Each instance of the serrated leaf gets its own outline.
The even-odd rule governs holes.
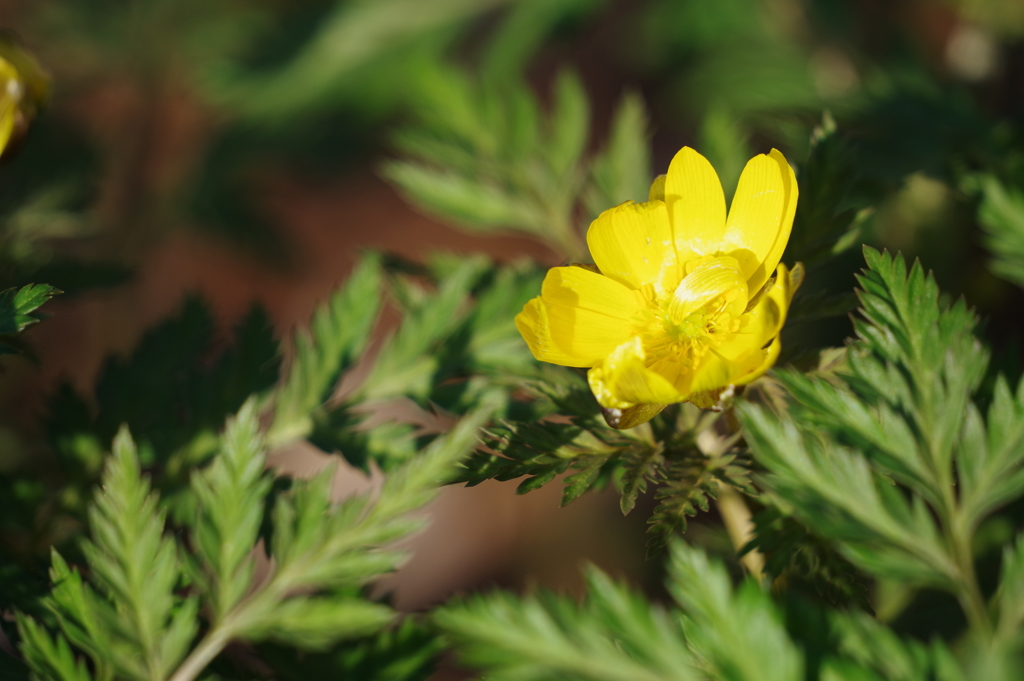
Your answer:
[[[877,479],[863,457],[825,441],[819,441],[803,436],[791,422],[780,423],[762,408],[742,404],[738,410],[748,442],[769,473],[761,478],[762,485],[793,507],[801,522],[837,542],[849,560],[866,571],[892,576],[915,583],[954,588],[959,579],[957,566],[949,555],[933,519],[926,515],[916,514],[891,486]]]
[[[728,485],[745,494],[753,494],[754,490],[750,483],[748,464],[740,464],[735,453],[728,451],[707,455],[694,448],[688,448],[681,451],[668,452],[659,472],[659,480],[662,484],[655,494],[658,504],[648,522],[648,532],[651,536],[648,545],[648,554],[654,554],[667,546],[673,536],[686,532],[688,517],[696,516],[698,512],[707,512],[710,507],[709,499],[717,498],[719,485]]]
[[[114,654],[110,660],[133,678],[166,677],[182,658],[198,627],[195,619],[198,608],[195,598],[179,603],[175,593],[180,577],[176,546],[163,534],[164,519],[147,481],[142,478],[136,448],[127,430],[122,430],[115,441],[112,454],[105,472],[103,493],[97,497],[89,514],[92,539],[83,545],[83,551],[90,565],[92,577],[100,589],[116,605],[117,619],[106,624],[133,654]]]
[[[990,406],[983,424],[978,410],[972,405],[966,415],[963,446],[955,459],[960,476],[961,502],[965,515],[976,525],[987,514],[1019,496],[1024,488],[1024,389],[1023,381],[1012,394],[1004,378],[1000,377],[996,382]]]
[[[596,217],[602,211],[628,200],[640,202],[647,198],[651,169],[649,137],[649,125],[643,100],[638,93],[626,93],[616,111],[606,146],[597,154],[592,167],[592,186],[587,196],[587,206],[591,215]]]
[[[796,681],[804,678],[804,664],[799,650],[789,638],[781,616],[765,592],[749,580],[734,592],[728,574],[721,565],[712,563],[703,552],[676,541],[671,545],[669,569],[670,573],[669,590],[685,612],[684,629],[689,643],[713,677],[741,681]]]
[[[575,208],[587,174],[586,144],[589,136],[589,104],[578,78],[567,73],[558,79],[550,112],[542,117],[537,99],[520,77],[495,79],[472,76],[457,68],[441,67],[423,89],[415,127],[397,136],[397,142],[411,159],[388,162],[382,171],[414,203],[456,224],[478,231],[513,230],[525,232],[574,258],[585,257]],[[543,14],[550,11],[555,3],[544,3]]]
[[[17,621],[19,633],[22,640],[22,653],[30,667],[45,678],[57,681],[92,681],[84,660],[75,658],[66,639],[58,633],[54,638],[41,626],[33,620],[19,613]]]
[[[255,567],[252,552],[263,520],[265,499],[270,489],[271,479],[264,473],[265,459],[254,400],[250,400],[228,424],[221,441],[220,454],[209,468],[192,476],[192,488],[198,501],[199,511],[193,529],[194,550],[204,566],[203,584],[207,599],[211,605],[214,624],[219,624],[250,590]]]
[[[62,632],[75,647],[86,652],[97,665],[102,667],[108,665],[109,651],[112,647],[110,634],[106,629],[106,622],[113,618],[108,604],[99,599],[96,593],[84,580],[78,570],[72,570],[57,550],[51,550],[51,560],[50,579],[53,586],[47,606],[59,623]]]
[[[791,517],[783,515],[778,509],[769,507],[754,516],[754,537],[741,552],[756,550],[765,558],[765,572],[772,580],[774,588],[797,592],[804,596],[819,599],[825,604],[843,609],[856,606],[872,614],[872,607],[868,597],[868,584],[863,575],[838,553],[830,540],[811,534],[806,528]]]
[[[295,340],[295,355],[289,367],[287,378],[278,390],[274,401],[275,413],[270,435],[272,441],[281,441],[307,434],[309,414],[329,399],[341,376],[365,350],[381,307],[384,278],[379,255],[369,254],[362,258],[344,285],[314,315],[308,331],[297,334]]]
[[[837,652],[845,658],[845,667],[853,679],[866,678],[879,678],[895,681],[924,681],[930,679],[945,681],[965,681],[970,678],[978,678],[965,671],[948,646],[940,640],[933,640],[930,645],[902,637],[864,613],[833,612],[829,614],[828,626],[837,643]],[[976,670],[986,677],[1008,679],[991,666],[985,667],[996,660],[991,650],[981,654],[976,650],[963,656],[980,668]]]
[[[0,335],[7,335],[19,333],[28,326],[40,321],[40,316],[32,314],[52,297],[62,292],[48,284],[30,284],[17,289],[10,289],[0,292]]]
[[[579,470],[563,480],[564,485],[561,500],[561,506],[565,506],[574,501],[595,485],[602,471],[603,466],[608,462],[609,457],[592,456],[582,459],[577,465]]]
[[[487,268],[487,260],[482,257],[468,257],[461,260],[457,269],[440,283],[436,292],[425,296],[407,309],[400,327],[379,352],[370,374],[357,391],[358,398],[368,400],[381,400],[403,395],[423,400],[430,391],[433,376],[438,367],[439,361],[436,345],[454,331],[467,316],[470,292]]]
[[[662,447],[648,447],[640,448],[624,462],[622,476],[619,483],[620,495],[620,508],[624,516],[634,509],[638,496],[646,492],[648,483],[656,479],[660,471],[660,467],[663,462]]]
[[[370,637],[344,642],[324,652],[297,651],[293,648],[270,644],[259,646],[260,657],[274,668],[277,677],[290,681],[305,681],[311,678],[334,678],[373,679],[377,681],[425,681],[435,670],[435,656],[444,648],[437,632],[410,618],[395,627],[386,629]]]
[[[579,76],[572,72],[566,71],[559,74],[556,80],[549,129],[545,144],[546,155],[555,176],[559,177],[571,171],[579,164],[589,136],[589,103]]]
[[[95,402],[88,401],[69,386],[61,387],[50,401],[51,416],[47,422],[47,435],[69,477],[81,486],[77,492],[87,499],[87,488],[99,473],[104,450],[124,423],[131,427],[145,466],[157,465],[154,483],[161,488],[163,500],[175,522],[190,521],[196,512],[189,488],[189,472],[216,454],[218,432],[227,417],[239,409],[247,398],[272,386],[278,377],[279,349],[266,316],[259,308],[252,308],[235,329],[231,345],[216,342],[213,321],[206,306],[196,298],[188,299],[178,315],[148,332],[129,358],[109,358],[97,383]]]
[[[273,609],[265,620],[247,622],[246,635],[254,640],[272,640],[297,646],[305,649],[320,650],[339,640],[358,637],[381,629],[395,617],[395,612],[386,606],[355,598],[306,597],[289,599]]]
[[[382,174],[389,180],[399,186],[411,201],[425,208],[432,213],[454,221],[461,226],[482,231],[491,231],[497,228],[518,229],[530,232],[539,232],[542,228],[541,215],[531,206],[500,186],[477,178],[469,178],[454,172],[439,171],[434,167],[412,162],[390,162],[383,167]]]
[[[998,628],[1002,635],[1008,639],[1019,638],[1020,627],[1024,620],[1024,537],[1018,536],[1014,543],[1005,547],[1003,553],[1000,579],[995,601],[999,609]],[[1019,645],[1019,640],[1015,643]]]
[[[727,198],[733,194],[744,166],[751,157],[750,140],[751,132],[743,123],[742,117],[725,106],[710,107],[703,115],[700,131],[700,148],[716,170],[720,178]]]
[[[528,679],[572,678],[593,681],[689,681],[700,677],[691,654],[681,637],[676,621],[661,610],[593,569],[588,574],[589,596],[581,606],[571,599],[550,594],[518,600],[507,594],[494,594],[448,605],[434,616],[438,626],[455,640],[465,662],[486,671],[489,678]]]
[[[1020,286],[1024,286],[1024,193],[1018,188],[1008,186],[991,174],[979,178],[982,198],[978,211],[978,218],[986,234],[985,244],[994,256],[990,267],[994,273]]]

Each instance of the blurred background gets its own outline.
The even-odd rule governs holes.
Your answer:
[[[363,250],[379,250],[405,271],[425,265],[435,253],[483,254],[499,264],[532,261],[546,267],[587,258],[580,236],[594,214],[627,198],[643,199],[647,185],[683,144],[693,146],[716,165],[729,195],[747,158],[777,146],[798,169],[802,189],[798,228],[785,262],[809,262],[808,297],[787,331],[813,348],[840,345],[846,336],[861,242],[904,252],[934,271],[943,290],[979,308],[999,367],[1017,372],[1016,343],[1024,323],[1022,291],[989,270],[984,222],[1010,187],[1024,186],[1024,3],[1016,0],[170,0],[0,0],[5,40],[32,52],[52,78],[51,100],[0,166],[0,267],[7,287],[42,280],[65,291],[47,308],[52,317],[26,334],[34,357],[5,359],[0,387],[0,471],[47,460],[47,424],[64,414],[72,392],[90,405],[102,400],[106,377],[127,368],[150,377],[135,382],[127,400],[144,401],[161,391],[177,365],[151,361],[154,346],[204,359],[230,348],[243,319],[277,340],[290,336],[347,276]],[[658,584],[659,561],[644,561],[645,521],[653,502],[624,518],[614,495],[592,494],[561,510],[556,485],[517,497],[513,483],[491,482],[473,488],[449,487],[433,509],[434,525],[415,541],[413,562],[386,584],[400,608],[419,610],[461,591],[495,585],[579,588],[581,562],[591,561],[641,584]],[[275,466],[304,475],[333,457],[307,445],[274,453]],[[705,544],[730,550],[725,535],[697,518],[689,532]],[[338,479],[339,494],[373,483],[351,466]],[[445,419],[422,404],[407,403],[417,419]],[[377,330],[382,338],[398,317],[392,309]]]

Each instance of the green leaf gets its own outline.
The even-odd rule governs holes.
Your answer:
[[[247,623],[246,633],[253,641],[270,639],[305,649],[320,650],[339,640],[357,637],[380,630],[394,618],[394,612],[388,607],[356,598],[334,597],[303,598],[288,599],[267,614],[266,621],[253,620]]]
[[[164,514],[148,481],[142,477],[135,444],[125,428],[119,433],[105,468],[102,488],[88,510],[90,537],[82,546],[93,588],[54,551],[50,575],[54,586],[46,604],[62,631],[48,654],[59,653],[65,639],[90,656],[98,678],[122,677],[142,681],[167,678],[187,653],[198,630],[198,599],[194,594],[183,598],[178,593],[183,581],[175,542],[164,534]],[[42,661],[29,659],[34,672],[43,673],[47,667]],[[48,646],[37,630],[35,645]],[[32,626],[25,618],[22,630],[31,633]]]
[[[14,337],[29,326],[42,320],[45,315],[35,312],[53,296],[63,292],[47,284],[29,284],[18,289],[12,288],[0,292],[0,354],[17,353],[21,351]]]
[[[905,640],[873,618],[862,613],[833,613],[829,619],[830,630],[837,642],[837,652],[846,660],[832,659],[827,662],[826,667],[840,678],[858,679],[863,678],[897,681],[923,681],[936,678],[945,681],[961,681],[965,678],[951,654],[941,641],[935,641],[930,648],[913,640]],[[864,674],[870,669],[878,675],[872,676],[841,675],[840,669],[851,667]]]
[[[1008,186],[993,175],[985,175],[980,178],[980,186],[982,199],[978,209],[978,219],[985,232],[985,246],[994,255],[990,266],[994,273],[1020,286],[1024,286],[1024,193],[1019,188]]]
[[[288,681],[306,681],[310,679],[344,678],[349,679],[373,679],[377,681],[425,681],[433,674],[435,666],[434,657],[444,648],[437,632],[411,619],[405,619],[399,626],[385,629],[370,637],[344,642],[324,652],[301,652],[279,645],[267,644],[259,647],[260,657],[274,668],[278,678]]]
[[[99,588],[116,606],[116,619],[106,624],[125,647],[111,659],[133,678],[165,678],[184,656],[197,630],[196,617],[198,606],[194,598],[180,602],[175,593],[180,580],[179,563],[175,544],[163,534],[164,519],[156,496],[142,477],[135,444],[126,430],[122,430],[115,440],[112,455],[105,470],[103,492],[97,497],[89,514],[91,539],[82,546],[90,566],[91,576]]]
[[[607,143],[594,159],[591,172],[591,186],[586,197],[589,213],[594,217],[607,209],[629,200],[640,202],[647,200],[651,176],[650,135],[645,105],[639,94],[630,92],[623,97],[616,111]]]
[[[31,667],[37,674],[73,660],[67,641],[90,656],[98,678],[160,679],[196,677],[231,640],[276,640],[300,648],[325,649],[340,639],[364,636],[384,628],[396,615],[390,607],[359,596],[361,585],[395,568],[405,555],[389,546],[422,526],[423,519],[409,517],[451,479],[455,465],[477,444],[478,430],[503,402],[503,396],[493,391],[481,397],[481,406],[408,462],[387,476],[378,494],[365,493],[336,503],[332,495],[333,467],[272,497],[254,397],[226,426],[213,464],[192,476],[198,511],[193,524],[187,575],[181,571],[182,548],[164,530],[164,513],[141,468],[135,445],[125,429],[118,436],[104,473],[103,486],[88,513],[92,538],[82,546],[94,590],[54,551],[52,575],[54,586],[47,604],[62,632],[56,640],[26,617],[21,627],[38,653]],[[254,583],[255,563],[267,501],[274,498],[273,530],[267,537],[273,560],[260,583]],[[211,622],[197,642],[200,603]]]
[[[695,661],[682,638],[676,621],[660,608],[613,582],[595,568],[588,572],[589,595],[582,605],[568,598],[545,594],[520,600],[506,594],[479,596],[444,607],[435,614],[435,622],[455,641],[457,649],[465,662],[486,672],[487,678],[531,680],[566,678],[600,681],[686,681],[703,677],[694,668]]]
[[[111,668],[110,652],[114,646],[106,623],[115,617],[109,607],[83,579],[78,570],[72,570],[56,550],[52,550],[52,565],[49,575],[53,586],[47,605],[59,623],[61,630],[75,647],[86,652],[100,670]]]
[[[811,533],[793,518],[782,514],[778,509],[769,507],[754,516],[754,537],[742,551],[756,550],[765,557],[765,574],[771,578],[773,585],[784,585],[787,593],[795,592],[808,599],[821,601],[825,605],[843,609],[857,607],[869,613],[873,612],[868,590],[868,580],[837,552],[832,543]]]
[[[459,480],[474,485],[491,478],[505,481],[521,477],[551,473],[551,477],[565,471],[575,458],[594,458],[604,453],[606,458],[615,449],[588,431],[574,424],[547,422],[507,422],[501,426],[492,426],[486,431],[485,442],[497,455],[478,452],[465,462],[468,472],[461,474]]]
[[[566,477],[563,482],[564,486],[561,501],[561,506],[565,506],[574,501],[596,484],[604,466],[608,463],[609,457],[594,456],[582,459],[577,462],[578,471]]]
[[[991,403],[984,422],[976,405],[970,404],[965,414],[963,440],[956,457],[957,470],[959,474],[960,502],[966,516],[973,525],[978,525],[986,515],[1024,494],[1024,382],[1019,383],[1014,395],[1005,381],[1001,376],[996,382]]]
[[[503,482],[523,477],[515,492],[522,495],[548,484],[567,471],[575,471],[564,479],[562,506],[569,504],[590,489],[614,482],[622,495],[620,505],[624,514],[628,514],[649,484],[660,484],[656,496],[660,502],[650,520],[651,550],[660,550],[674,533],[685,531],[687,518],[708,509],[708,499],[716,496],[719,485],[729,485],[747,494],[755,493],[749,481],[749,465],[741,452],[730,449],[735,437],[724,450],[705,455],[696,448],[695,435],[712,426],[719,416],[688,405],[663,411],[652,423],[656,425],[624,430],[608,428],[582,376],[567,370],[554,370],[539,378],[532,379],[525,385],[535,397],[524,420],[505,420],[486,429],[484,440],[487,450],[479,450],[466,460],[457,480],[471,486],[492,478]],[[562,412],[557,418],[548,418],[554,412]]]
[[[486,11],[504,4],[508,0],[452,0],[426,5],[418,0],[384,0],[380,2],[345,4],[336,5],[319,25],[315,34],[286,62],[272,71],[244,71],[240,65],[220,63],[205,76],[205,94],[220,105],[236,112],[250,122],[277,127],[294,122],[295,117],[318,109],[345,93],[355,75],[378,59],[407,47],[417,39],[461,26]]]
[[[21,651],[30,667],[39,675],[34,678],[49,679],[56,681],[92,681],[84,660],[75,658],[66,639],[58,633],[53,637],[41,626],[30,618],[19,613],[17,620],[18,628],[22,641]]]
[[[251,589],[255,566],[251,550],[258,537],[264,514],[264,501],[270,489],[272,480],[264,471],[266,461],[254,401],[250,400],[228,424],[220,443],[220,453],[212,465],[192,476],[192,488],[197,500],[199,509],[193,530],[193,547],[204,568],[199,577],[209,603],[214,624],[219,624]]]
[[[988,355],[972,333],[977,320],[961,301],[947,309],[939,305],[937,285],[916,263],[908,273],[902,259],[865,249],[870,268],[860,279],[863,320],[854,322],[860,341],[853,345],[847,359],[851,373],[843,376],[842,385],[803,377],[793,372],[779,372],[778,376],[799,403],[793,416],[823,428],[838,440],[862,450],[884,473],[911,487],[935,507],[947,504],[946,491],[952,483],[952,464],[955,460],[960,486],[959,502],[969,528],[976,527],[986,514],[1024,492],[1020,442],[1024,432],[1020,430],[1021,396],[1012,395],[1004,379],[997,380],[987,421],[970,399],[984,377]]]
[[[361,635],[384,625],[392,616],[389,608],[366,603],[345,603],[345,608],[352,617],[332,614],[339,590],[351,589],[396,568],[404,554],[384,547],[420,528],[424,521],[407,517],[409,513],[425,505],[451,477],[454,466],[476,443],[478,430],[498,405],[493,399],[463,419],[414,458],[389,474],[375,499],[366,494],[351,497],[337,504],[332,499],[333,466],[308,481],[297,481],[291,490],[279,496],[273,512],[273,532],[270,549],[275,564],[272,574],[257,593],[242,601],[230,618],[232,634],[251,640],[275,639],[322,648],[333,640],[331,630],[345,636]]]
[[[503,187],[485,178],[466,177],[457,172],[441,170],[429,165],[414,162],[395,161],[384,164],[381,171],[384,177],[401,188],[409,200],[434,214],[474,231],[486,232],[501,228],[514,229],[540,234],[543,228],[543,215],[527,201],[510,193]]]
[[[10,289],[0,292],[0,335],[9,335],[19,333],[28,326],[41,320],[41,316],[32,314],[52,297],[62,292],[46,284],[30,284],[17,289]]]
[[[465,323],[465,333],[469,338],[464,351],[467,356],[468,369],[501,375],[506,372],[520,374],[529,373],[535,369],[536,363],[515,325],[515,316],[540,289],[545,272],[534,264],[524,261],[519,263],[503,267],[491,273],[483,287],[477,291],[473,307]]]
[[[48,422],[47,435],[68,470],[89,466],[82,482],[90,485],[99,471],[100,454],[124,423],[131,427],[144,466],[158,465],[154,478],[175,520],[192,519],[195,511],[188,496],[189,474],[193,467],[208,460],[216,453],[217,433],[224,423],[253,394],[269,389],[277,379],[280,353],[265,312],[254,307],[235,328],[233,342],[225,348],[216,339],[213,320],[206,305],[196,298],[189,298],[177,316],[148,331],[129,358],[110,358],[105,364],[96,388],[95,407],[69,387],[57,393],[50,405],[53,416]]]
[[[769,470],[759,480],[785,507],[791,507],[799,520],[820,535],[837,542],[839,549],[849,560],[867,571],[915,583],[954,588],[959,579],[958,567],[948,553],[938,527],[922,503],[909,504],[889,482],[879,479],[863,456],[834,444],[801,434],[791,421],[780,421],[764,408],[744,404],[737,407],[746,437],[756,455],[756,459]]]
[[[655,494],[658,504],[648,522],[648,532],[651,536],[648,545],[648,553],[653,554],[665,547],[673,536],[687,530],[687,518],[709,510],[709,499],[717,499],[719,486],[728,485],[745,494],[751,495],[756,492],[750,483],[749,461],[738,451],[729,446],[705,453],[696,447],[694,440],[697,433],[711,426],[715,417],[701,419],[689,429],[682,429],[665,443],[664,462],[659,466],[657,480],[662,483]]]
[[[908,270],[903,258],[864,249],[869,268],[860,278],[861,318],[854,321],[858,339],[850,344],[847,354],[848,373],[804,377],[791,371],[777,374],[794,399],[780,415],[749,404],[738,407],[746,438],[767,472],[758,479],[782,512],[792,515],[865,571],[906,585],[938,587],[955,594],[981,641],[991,635],[990,615],[975,574],[974,533],[987,514],[999,506],[1024,495],[1024,465],[1019,428],[1021,404],[1002,378],[996,380],[987,418],[971,399],[986,373],[988,354],[972,333],[977,320],[962,301],[949,306],[940,304],[938,288],[917,262]]]
[[[384,281],[379,254],[366,254],[360,261],[344,285],[314,315],[309,330],[296,334],[293,357],[286,377],[274,397],[274,421],[268,436],[272,442],[282,442],[308,434],[310,428],[309,415],[329,399],[341,376],[364,353],[381,307]]]
[[[414,203],[450,221],[477,231],[515,230],[528,233],[576,260],[587,257],[579,233],[576,206],[588,173],[586,146],[589,135],[590,106],[578,78],[565,73],[556,83],[554,101],[547,116],[541,116],[537,98],[519,77],[493,81],[450,67],[440,67],[421,81],[417,123],[396,135],[396,141],[407,158],[384,165],[383,173]]]
[[[432,379],[438,367],[438,347],[467,316],[471,290],[485,271],[487,263],[483,257],[468,257],[461,260],[458,268],[441,282],[436,292],[431,295],[425,294],[417,301],[407,301],[402,323],[397,332],[385,342],[368,376],[357,392],[359,398],[367,400],[381,400],[404,395],[422,399],[428,395],[432,386]]]
[[[585,149],[589,136],[589,103],[579,76],[572,72],[567,71],[559,74],[556,81],[548,134],[544,145],[547,158],[555,177],[561,177],[572,171],[577,164]]]
[[[998,632],[1018,650],[1024,643],[1021,633],[1021,626],[1024,621],[1024,537],[1018,536],[1016,542],[1004,548],[999,587],[994,600],[998,607]]]
[[[726,197],[732,197],[745,165],[752,156],[749,139],[751,131],[743,125],[742,118],[724,106],[711,107],[702,117],[700,132],[700,148],[716,170],[721,180]]]
[[[805,678],[802,654],[789,638],[781,616],[768,596],[755,582],[748,580],[734,593],[728,574],[720,564],[712,564],[706,554],[677,540],[671,544],[669,569],[670,573],[669,590],[684,611],[684,628],[687,639],[695,654],[712,677],[734,681],[796,681]]]
[[[631,454],[623,467],[623,472],[619,485],[621,495],[620,502],[620,509],[625,516],[634,509],[638,495],[647,492],[648,481],[657,479],[663,460],[662,447],[649,447],[639,449]]]

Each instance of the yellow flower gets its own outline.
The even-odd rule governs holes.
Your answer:
[[[586,239],[597,268],[576,265],[551,269],[543,282],[542,295],[530,301],[516,318],[517,327],[538,360],[566,366],[590,368],[588,380],[610,426],[627,429],[649,420],[669,404],[688,401],[704,408],[714,408],[725,390],[750,382],[772,367],[780,352],[779,336],[793,293],[802,279],[802,266],[789,271],[780,261],[791,231],[798,195],[796,179],[784,156],[776,150],[754,157],[743,171],[728,216],[720,180],[709,162],[694,150],[685,147],[673,158],[667,174],[654,180],[648,203],[627,202],[602,213],[590,226]]]
[[[9,37],[0,36],[0,156],[9,144],[16,142],[23,136],[39,107],[45,104],[49,96],[50,83],[48,77],[34,57],[24,50]]]

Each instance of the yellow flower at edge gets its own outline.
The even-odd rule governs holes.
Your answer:
[[[789,239],[798,198],[796,177],[783,155],[776,150],[752,158],[744,169],[728,214],[721,182],[709,161],[688,146],[676,154],[667,173],[653,182],[648,203],[628,202],[603,212],[590,226],[586,240],[597,268],[575,265],[550,269],[544,281],[541,295],[530,301],[516,318],[517,327],[538,360],[565,366],[589,368],[588,380],[610,426],[627,429],[649,420],[669,404],[688,401],[704,408],[714,408],[723,392],[758,378],[774,364],[780,352],[779,335],[794,292],[802,280],[802,266],[789,270],[779,262]]]
[[[7,148],[9,143],[15,146],[24,134],[40,107],[44,105],[49,97],[50,83],[49,78],[34,57],[22,48],[9,36],[0,35],[0,156]]]

